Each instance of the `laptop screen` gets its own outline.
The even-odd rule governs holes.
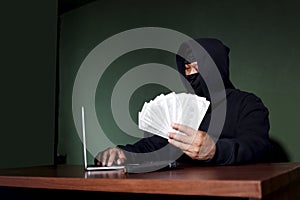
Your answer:
[[[97,170],[112,170],[123,169],[126,167],[124,166],[109,166],[111,167],[103,166],[99,166],[92,164],[88,164],[87,151],[86,135],[85,118],[85,111],[83,106],[81,109],[81,116],[82,122],[81,120],[82,128],[82,139],[83,157],[84,169],[88,171]]]

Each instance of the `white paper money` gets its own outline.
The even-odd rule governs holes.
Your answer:
[[[197,131],[208,109],[210,102],[206,100],[206,98],[198,96],[194,94],[184,93],[178,93],[172,92],[165,95],[163,94],[159,95],[149,102],[145,102],[141,110],[138,114],[138,125],[139,129],[155,134],[168,139],[168,132],[174,132],[181,133],[171,128],[172,123],[177,123],[189,126]]]

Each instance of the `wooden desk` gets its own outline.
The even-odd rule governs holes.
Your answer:
[[[177,196],[203,196],[226,197],[238,197],[258,199],[294,199],[300,192],[300,163],[270,163],[268,164],[261,164],[237,166],[215,166],[211,167],[203,166],[180,166],[176,169],[145,173],[133,174],[125,174],[121,171],[91,172],[92,173],[84,172],[82,166],[46,166],[15,169],[4,169],[0,170],[0,186],[5,187],[53,189],[58,190],[88,191],[141,194],[163,194]]]

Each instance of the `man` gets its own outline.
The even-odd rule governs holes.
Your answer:
[[[203,120],[198,130],[179,124],[172,124],[172,128],[186,134],[184,135],[170,132],[168,140],[155,135],[150,137],[144,138],[133,144],[119,145],[113,148],[109,148],[102,152],[98,153],[95,159],[96,164],[110,166],[115,164],[120,165],[133,160],[137,155],[149,152],[153,152],[169,144],[183,153],[177,160],[181,162],[187,162],[197,164],[224,165],[243,164],[263,161],[269,153],[272,147],[269,137],[269,113],[261,99],[254,94],[236,89],[230,80],[229,71],[229,48],[223,44],[220,40],[211,38],[201,38],[196,40],[206,51],[217,67],[222,79],[224,86],[221,90],[225,93],[224,98],[217,99],[215,107],[210,107]],[[181,45],[176,59],[179,72],[186,78],[196,95],[204,97],[209,100],[214,96],[210,94],[209,87],[205,82],[201,73],[205,70],[205,64],[199,63],[196,57],[193,46],[187,41]],[[226,105],[226,109],[224,125],[220,133],[209,132],[209,126],[214,126],[212,119],[212,113],[220,108],[222,103]],[[214,83],[215,80],[211,80],[209,84]],[[203,57],[206,61],[209,57]]]

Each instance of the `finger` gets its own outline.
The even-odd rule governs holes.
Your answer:
[[[182,143],[188,144],[192,143],[190,142],[191,140],[188,136],[177,133],[170,132],[169,134],[168,132],[168,137],[171,139],[175,140]]]
[[[193,135],[197,133],[197,130],[194,129],[188,126],[176,123],[174,123],[173,125],[172,123],[172,128],[181,132],[185,133],[187,135]]]
[[[100,158],[100,161],[104,167],[105,166],[107,165],[107,162],[106,162],[109,155],[109,150],[105,150],[102,155],[102,158]]]
[[[101,165],[101,163],[95,156],[94,160],[94,164],[97,165]]]
[[[118,155],[117,164],[119,165],[123,164],[127,159],[124,152],[121,150],[118,151]]]
[[[114,149],[113,149],[110,154],[108,159],[107,166],[112,166],[112,165],[114,162],[117,156],[117,151]]]
[[[184,144],[186,143],[179,142],[173,139],[169,139],[168,142],[173,145],[179,148],[183,151],[186,151],[188,149],[190,145],[188,144]]]
[[[118,159],[117,160],[117,165],[121,165],[124,164],[125,160],[124,158],[120,158]]]
[[[190,145],[192,145],[194,142],[197,136],[197,134],[194,134],[189,136],[180,134],[181,133],[169,133],[169,138],[176,140],[176,141]]]
[[[102,152],[99,152],[96,156],[94,160],[94,163],[97,165],[101,165],[101,161],[100,161],[102,156]]]
[[[125,153],[122,151],[124,150],[118,149],[118,154],[120,158],[126,158]]]

